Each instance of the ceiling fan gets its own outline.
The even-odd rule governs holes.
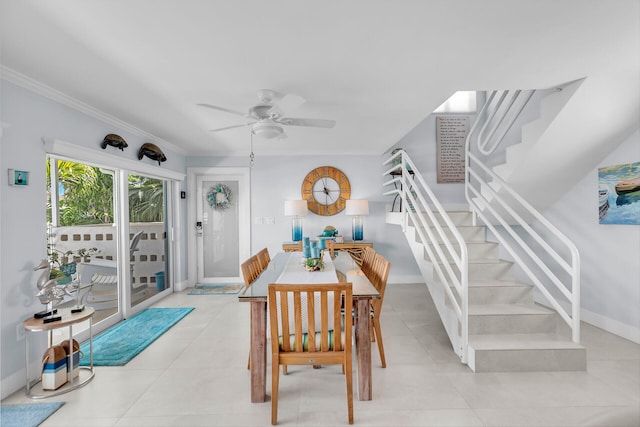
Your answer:
[[[291,94],[286,94],[282,96],[272,90],[264,89],[256,91],[260,103],[253,106],[245,113],[213,105],[203,103],[196,105],[237,115],[254,120],[247,123],[209,130],[212,132],[217,132],[240,127],[249,126],[254,135],[270,139],[286,137],[282,126],[294,126],[328,128],[333,128],[336,122],[334,120],[284,117],[284,110],[296,108],[305,102],[304,98]],[[280,98],[276,103],[276,98]]]

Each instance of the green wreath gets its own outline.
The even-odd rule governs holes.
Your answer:
[[[219,209],[223,210],[227,209],[231,206],[232,198],[232,193],[231,189],[227,186],[223,184],[217,184],[214,186],[212,186],[207,194],[207,200],[210,206],[215,209]]]

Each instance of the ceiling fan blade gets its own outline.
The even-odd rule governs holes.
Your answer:
[[[290,111],[294,110],[304,104],[306,101],[305,99],[297,95],[293,94],[286,94],[279,100],[278,100],[268,112],[269,115],[273,117],[278,117],[282,115],[286,111]]]
[[[210,132],[216,132],[237,128],[248,126],[256,122],[252,122],[250,123],[242,124],[238,125],[234,125],[216,129],[212,129],[208,131]]]
[[[200,106],[221,111],[237,115],[244,117],[248,117],[249,116],[245,113],[217,106],[216,106],[209,104],[202,103],[196,105]]]
[[[303,97],[293,94],[285,94],[277,103],[284,111],[293,110],[303,105],[307,101]]]
[[[321,119],[297,118],[292,118],[287,117],[276,120],[276,122],[284,125],[295,126],[322,127],[320,128],[333,128],[336,124],[335,120]]]

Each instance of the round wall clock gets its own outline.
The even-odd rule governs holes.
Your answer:
[[[348,179],[344,173],[338,169],[328,166],[321,166],[310,171],[304,179],[302,185],[302,198],[308,201],[308,210],[319,215],[328,216],[334,215],[344,210],[346,204],[346,200],[350,199],[350,184]]]

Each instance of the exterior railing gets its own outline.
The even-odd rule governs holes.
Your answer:
[[[382,174],[390,179],[384,183],[384,187],[393,186],[394,190],[386,191],[384,195],[396,195],[401,198],[403,221],[403,229],[408,224],[415,226],[418,242],[424,246],[424,251],[432,265],[438,280],[427,285],[438,287],[438,292],[446,297],[439,299],[433,298],[454,348],[463,363],[467,363],[468,333],[468,257],[467,248],[463,238],[451,219],[427,184],[406,152],[400,150],[386,161],[383,165],[393,165]],[[444,321],[450,318],[450,312],[454,312],[454,320]]]
[[[62,253],[81,249],[98,248],[98,253],[91,257],[96,259],[117,260],[116,247],[116,229],[110,224],[100,224],[96,225],[70,226],[50,227],[49,246]],[[133,235],[140,231],[144,232],[130,261],[134,265],[132,281],[135,285],[155,283],[156,273],[165,271],[165,251],[164,224],[160,222],[152,223],[131,223],[129,232]]]

